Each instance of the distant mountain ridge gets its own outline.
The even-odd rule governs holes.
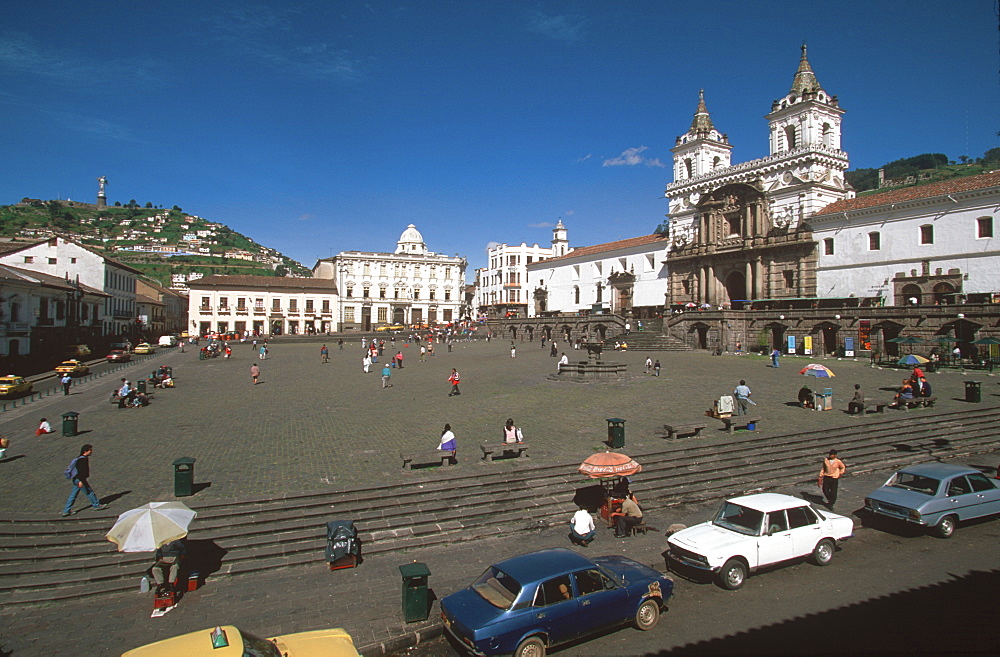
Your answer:
[[[16,241],[30,241],[42,239],[58,234],[104,252],[110,257],[135,268],[166,286],[170,286],[172,274],[213,274],[283,276],[310,276],[310,270],[272,248],[260,244],[223,224],[185,213],[176,205],[170,210],[148,204],[141,208],[133,201],[124,206],[100,206],[75,201],[30,199],[25,197],[19,204],[0,206],[0,236]]]

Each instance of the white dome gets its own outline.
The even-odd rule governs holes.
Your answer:
[[[412,223],[402,233],[397,243],[396,253],[414,253],[423,254],[426,250],[423,237]]]

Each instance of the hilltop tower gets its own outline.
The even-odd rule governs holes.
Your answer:
[[[99,189],[97,197],[97,208],[105,208],[107,204],[106,192],[107,178],[103,175],[97,178],[99,185]]]

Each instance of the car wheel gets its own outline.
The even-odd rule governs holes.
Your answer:
[[[521,642],[517,647],[514,653],[514,657],[544,657],[546,653],[545,644],[539,637],[531,637]]]
[[[941,521],[934,528],[934,533],[941,538],[948,538],[952,537],[956,529],[956,518],[952,515],[948,515],[941,519]]]
[[[829,539],[822,539],[815,547],[812,556],[814,563],[819,566],[826,566],[832,561],[835,550],[835,546],[833,541]]]
[[[745,564],[737,559],[731,559],[724,564],[718,575],[718,582],[721,587],[730,590],[736,590],[742,587],[747,575],[747,568]]]
[[[658,601],[653,599],[647,599],[638,607],[635,617],[635,624],[638,629],[644,631],[650,630],[657,625],[660,615],[660,610]]]

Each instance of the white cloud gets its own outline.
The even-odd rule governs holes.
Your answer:
[[[528,224],[528,227],[533,228],[552,228],[555,224],[548,222],[540,222]]]
[[[588,153],[587,155],[577,159],[575,163],[580,163],[584,162],[588,160],[592,157],[592,153]]]
[[[127,60],[96,60],[81,52],[56,48],[45,43],[39,44],[30,35],[14,32],[5,32],[0,35],[0,68],[78,87],[93,87],[93,80],[100,76],[111,79],[126,79],[139,85],[157,85],[163,83],[152,71],[154,65],[139,55]]]
[[[527,31],[564,42],[574,42],[581,41],[586,36],[588,24],[587,19],[578,15],[547,15],[539,11],[535,11],[529,14]]]
[[[307,213],[303,213],[296,218],[297,221],[309,221],[315,218],[314,214]]]
[[[604,160],[602,166],[606,167],[615,166],[629,166],[644,165],[648,167],[665,167],[665,164],[658,158],[646,158],[641,154],[649,148],[644,146],[628,148],[617,157]]]

